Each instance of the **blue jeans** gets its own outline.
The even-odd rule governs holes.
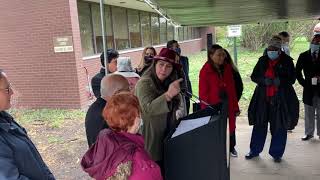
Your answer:
[[[283,156],[285,149],[287,138],[287,133],[286,129],[280,129],[275,132],[272,132],[271,145],[270,143],[269,154],[274,158],[280,158]],[[250,147],[250,151],[253,155],[257,155],[261,153],[264,147],[268,129],[268,124],[266,124],[262,126],[254,126],[253,129],[251,139]]]

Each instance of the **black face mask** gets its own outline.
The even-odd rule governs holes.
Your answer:
[[[150,65],[151,64],[153,60],[153,56],[145,56],[144,59],[145,64]]]

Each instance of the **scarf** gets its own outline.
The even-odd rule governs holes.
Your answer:
[[[268,67],[265,73],[265,78],[269,78],[273,80],[275,79],[275,73],[274,68],[278,62],[280,60],[278,59],[276,60],[271,60],[273,61],[269,60],[268,63]],[[266,89],[266,96],[268,97],[272,97],[277,93],[278,89],[275,85],[271,84],[272,85],[268,85]]]

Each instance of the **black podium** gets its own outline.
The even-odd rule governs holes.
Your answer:
[[[199,118],[207,117],[211,118],[208,123],[199,127],[174,137],[171,136],[176,132],[176,128],[170,132],[165,140],[164,153],[165,177],[166,180],[230,180],[229,159],[229,152],[227,134],[227,104],[221,104],[207,109],[196,112],[182,119],[180,123],[183,121],[195,121]]]

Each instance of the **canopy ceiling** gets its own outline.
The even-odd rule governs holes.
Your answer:
[[[241,24],[286,20],[291,19],[303,19],[320,18],[320,0],[150,0],[163,10],[164,14],[167,14],[171,19],[179,24],[184,25],[200,26],[209,25],[218,25]]]

